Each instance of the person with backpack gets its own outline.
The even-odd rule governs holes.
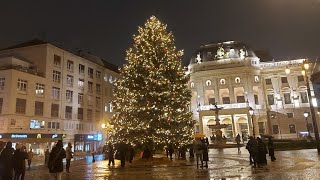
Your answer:
[[[258,148],[258,144],[256,139],[252,136],[250,136],[249,139],[248,144],[247,142],[246,149],[249,151],[250,157],[249,156],[250,164],[251,166],[253,163],[253,167],[256,168],[257,162]],[[259,168],[259,163],[258,166]]]
[[[11,180],[13,175],[13,161],[12,161],[14,150],[12,147],[12,142],[10,141],[9,140],[6,144],[5,148],[0,152],[0,164],[3,165],[3,168],[0,175],[0,179],[3,180]]]
[[[56,180],[61,180],[61,176],[63,171],[63,162],[62,162],[65,157],[66,159],[66,151],[64,150],[62,140],[58,140],[57,144],[55,146],[50,153],[49,158],[48,165],[49,171],[52,177]]]

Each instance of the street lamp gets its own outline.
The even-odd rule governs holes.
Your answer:
[[[311,117],[313,125],[315,136],[317,148],[318,153],[320,154],[319,134],[318,129],[315,113],[315,111],[313,106],[313,102],[312,100],[310,88],[309,81],[307,73],[307,71],[309,68],[309,62],[308,64],[307,60],[304,60],[301,72],[305,79],[307,88],[307,91],[309,103],[311,115]]]
[[[254,110],[251,108],[253,107],[249,107],[249,113],[251,117],[252,126],[253,132],[253,136],[255,139],[255,131],[253,119]]]
[[[309,137],[310,135],[310,133],[308,125],[308,118],[309,114],[306,110],[303,114],[306,119],[306,127],[308,134]]]

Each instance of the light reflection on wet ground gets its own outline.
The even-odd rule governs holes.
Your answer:
[[[242,152],[238,154],[237,149],[233,148],[231,149],[222,149],[224,150],[211,149],[209,153],[210,160],[208,169],[197,169],[194,161],[173,160],[173,162],[166,165],[151,165],[137,164],[129,165],[124,168],[119,167],[119,161],[116,161],[116,167],[107,167],[107,161],[103,161],[101,156],[96,156],[96,162],[92,164],[92,158],[88,157],[77,161],[72,162],[71,169],[71,174],[63,173],[63,179],[69,180],[82,179],[137,179],[141,180],[158,179],[180,180],[195,179],[228,179],[233,180],[248,179],[261,180],[304,179],[320,179],[320,172],[319,157],[316,150],[281,151],[276,153],[277,161],[275,162],[271,162],[268,156],[268,165],[262,168],[254,169],[249,165],[248,151],[242,147]],[[26,179],[49,179],[49,174],[46,168],[42,166],[37,166],[26,172]]]

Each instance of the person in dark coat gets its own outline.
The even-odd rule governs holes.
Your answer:
[[[66,151],[64,150],[62,140],[58,140],[57,144],[55,146],[50,153],[49,158],[48,164],[49,172],[50,172],[52,177],[56,180],[61,180],[61,176],[63,171],[63,162],[62,162],[65,157],[66,159]]]
[[[208,163],[209,159],[208,154],[208,145],[206,141],[204,141],[202,142],[203,150],[203,160],[205,165],[203,166],[207,168],[208,168]]]
[[[250,157],[249,156],[250,164],[251,166],[253,163],[253,167],[256,168],[257,162],[258,146],[256,139],[254,139],[251,135],[249,138],[248,144],[247,142],[246,149],[249,151]]]
[[[241,139],[240,134],[238,134],[235,139],[235,140],[237,144],[238,152],[242,152],[240,150],[241,144],[240,146]]]
[[[271,161],[275,161],[276,159],[274,153],[274,147],[272,137],[269,137],[268,142],[268,146],[269,156],[271,157]]]
[[[151,153],[150,148],[146,145],[144,149],[142,159],[149,159],[151,157]]]
[[[19,144],[16,145],[16,150],[15,150],[12,158],[13,160],[13,167],[15,174],[14,180],[24,180],[25,173],[26,167],[26,165],[25,160],[28,159],[28,155],[26,151],[26,147]]]
[[[1,151],[0,156],[0,164],[4,165],[3,170],[0,175],[0,179],[3,180],[11,180],[13,175],[13,163],[12,159],[14,151],[13,147],[12,149],[12,144],[9,140],[6,144],[5,148]]]
[[[112,164],[113,167],[115,165],[114,156],[114,149],[112,144],[111,143],[110,141],[108,144],[107,150],[108,152],[108,160],[109,158],[108,166],[110,166]]]
[[[133,146],[131,144],[129,147],[129,161],[131,164],[135,155],[135,151]]]
[[[258,147],[258,153],[257,160],[258,166],[268,165],[267,164],[266,155],[268,152],[266,146],[262,140],[261,138],[257,137]]]
[[[193,145],[191,145],[189,149],[189,155],[190,157],[189,158],[193,159],[194,157],[194,152]]]
[[[121,142],[119,145],[118,149],[121,163],[121,167],[124,167],[125,165],[126,156],[127,152],[127,144],[125,142]]]
[[[172,144],[169,144],[168,148],[170,159],[170,160],[174,159],[172,158],[174,150],[174,149]]]
[[[50,155],[49,149],[46,149],[45,154],[45,165],[48,166],[49,155]]]

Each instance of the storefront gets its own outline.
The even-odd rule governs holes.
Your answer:
[[[82,151],[83,152],[88,152],[94,150],[96,151],[100,148],[101,144],[100,144],[102,140],[102,134],[75,134],[74,142],[75,141],[74,148],[76,152]]]
[[[5,142],[10,141],[13,143],[13,147],[15,147],[16,143],[20,143],[26,146],[27,150],[32,149],[34,154],[37,155],[44,155],[44,153],[47,148],[51,150],[56,142],[60,139],[66,138],[66,134],[52,134],[32,133],[2,133],[4,134],[0,134],[0,140]]]

